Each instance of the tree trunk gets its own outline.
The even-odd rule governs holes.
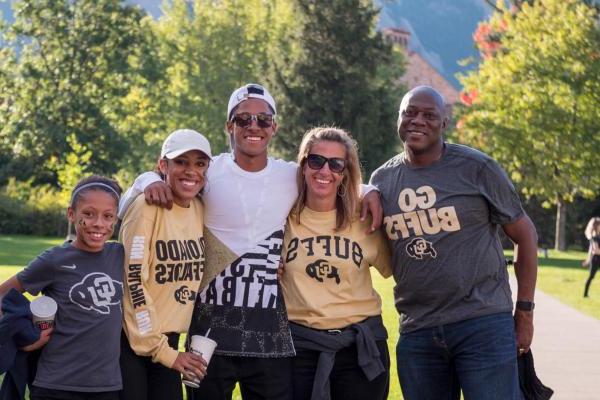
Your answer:
[[[555,250],[566,251],[567,246],[566,239],[566,221],[567,205],[564,199],[559,196],[557,200],[557,212],[556,216],[555,237]]]

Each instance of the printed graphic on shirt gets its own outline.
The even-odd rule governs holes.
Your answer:
[[[196,293],[196,292],[188,288],[188,286],[184,285],[183,285],[174,292],[175,300],[180,303],[183,304],[193,303],[195,301]]]
[[[154,255],[156,262],[153,269],[149,271],[149,279],[160,285],[171,284],[177,282],[183,282],[173,292],[173,299],[181,304],[194,303],[196,296],[196,292],[190,289],[184,282],[200,282],[205,263],[205,246],[204,239],[201,237],[195,240],[191,239],[183,240],[157,240],[154,244]],[[142,281],[142,273],[143,263],[145,259],[146,243],[144,236],[134,236],[131,244],[129,261],[126,270],[126,281],[134,309],[138,309],[135,315],[139,331],[143,334],[152,330],[152,325],[149,312],[144,308],[147,304]]]
[[[300,239],[295,237],[290,240],[287,247],[287,253],[285,262],[289,263],[297,258],[299,247],[303,247],[306,251],[306,256],[312,257],[316,254],[326,257],[335,257],[339,259],[346,260],[350,259],[359,269],[363,259],[363,252],[361,246],[356,242],[352,241],[346,237],[325,235],[320,235],[315,237],[307,237]]]
[[[277,304],[277,270],[281,254],[283,239],[283,230],[274,233],[269,237],[260,242],[254,250],[241,256],[215,278],[200,295],[201,302],[208,304],[265,309],[275,309]]]
[[[128,287],[134,308],[137,308],[146,304],[145,296],[143,290],[141,273],[142,265],[141,263],[144,257],[145,243],[145,236],[133,236],[130,252],[130,258],[126,273],[127,279],[126,283]]]
[[[156,240],[155,247],[156,259],[161,262],[155,265],[155,281],[159,284],[164,284],[168,282],[179,282],[184,281],[199,282],[204,268],[204,249],[205,247],[203,237],[196,240]]]
[[[384,224],[387,236],[391,240],[406,239],[413,236],[417,237],[409,242],[405,249],[409,256],[419,260],[425,257],[434,258],[438,255],[431,242],[418,237],[428,235],[434,235],[440,232],[456,232],[462,228],[456,211],[455,206],[435,207],[437,198],[435,190],[430,186],[425,185],[416,189],[406,188],[401,191],[398,197],[398,206],[402,212],[384,218]]]
[[[122,282],[114,280],[105,273],[95,272],[87,275],[79,282],[70,288],[69,295],[70,301],[85,310],[93,310],[101,314],[110,314],[111,310],[110,306],[118,306],[120,308],[123,291]]]
[[[425,256],[429,255],[433,258],[437,258],[437,251],[433,248],[432,243],[422,238],[413,238],[406,247],[406,251],[409,256],[421,260]]]
[[[324,282],[324,279],[334,279],[339,286],[340,281],[339,270],[337,267],[333,266],[323,259],[319,259],[313,263],[309,264],[306,268],[306,272],[310,277],[315,279],[320,282]]]

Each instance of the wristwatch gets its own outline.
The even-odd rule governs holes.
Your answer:
[[[516,309],[523,311],[533,311],[535,307],[535,303],[532,301],[516,301]]]

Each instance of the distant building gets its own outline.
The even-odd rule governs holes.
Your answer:
[[[384,28],[382,32],[385,38],[392,43],[401,47],[404,51],[407,61],[405,74],[399,79],[410,89],[420,85],[425,85],[433,87],[443,95],[447,103],[450,107],[459,101],[459,91],[450,83],[432,66],[419,54],[409,49],[409,45],[411,33],[405,30],[397,28]]]

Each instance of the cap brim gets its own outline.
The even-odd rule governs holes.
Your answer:
[[[188,148],[174,151],[167,153],[163,156],[168,159],[173,159],[179,156],[180,155],[193,150],[197,150],[201,152],[206,155],[209,159],[213,159],[212,158],[211,154],[206,152],[206,150],[195,147],[190,147],[192,148]]]

